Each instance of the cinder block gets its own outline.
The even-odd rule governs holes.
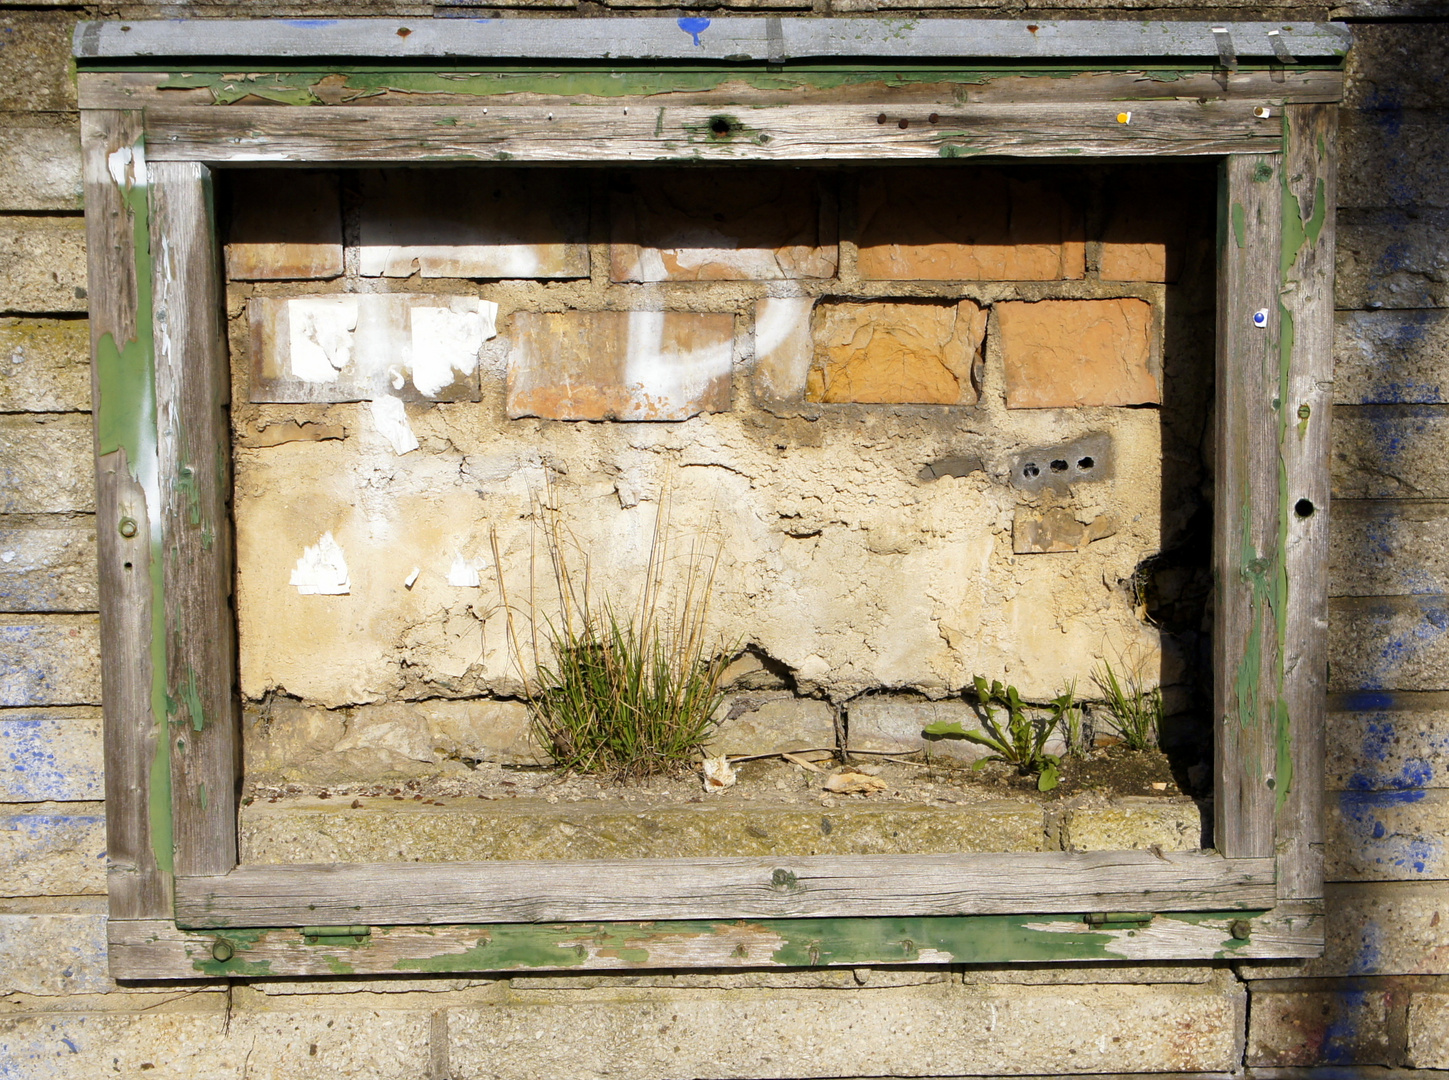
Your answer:
[[[93,512],[95,490],[91,417],[86,414],[15,414],[0,416],[0,513],[38,513]]]
[[[980,723],[975,711],[963,700],[925,701],[888,695],[859,697],[848,705],[848,746],[851,751],[873,751],[891,753],[909,753],[925,751],[932,755],[967,761],[975,761],[990,754],[986,748],[964,739],[924,736],[923,728],[937,722],[957,722],[966,731],[978,730]]]
[[[89,410],[91,401],[88,323],[82,320],[0,318],[0,412],[60,412]]]
[[[956,303],[866,302],[818,303],[811,317],[815,356],[807,378],[806,400],[839,403],[902,403],[972,405],[978,398],[973,373],[981,361],[988,312],[969,299]]]
[[[1389,693],[1381,690],[1336,695],[1330,700],[1326,723],[1326,787],[1331,791],[1401,791],[1426,788],[1449,787],[1449,693]]]
[[[46,123],[46,118],[24,116],[0,122],[0,211],[78,210],[82,208],[83,191],[78,127],[73,123]]]
[[[72,76],[71,43],[77,16],[70,13],[10,10],[0,17],[0,51],[6,76],[0,88],[0,112],[73,112],[76,108],[76,96]]]
[[[572,170],[492,170],[484,183],[466,170],[395,170],[365,172],[362,180],[363,206],[360,228],[360,271],[364,276],[484,278],[575,278],[588,276],[587,224],[588,201],[585,175]]]
[[[1398,690],[1444,690],[1449,678],[1449,602],[1443,597],[1340,598],[1329,602],[1329,631],[1330,691],[1339,692]]]
[[[72,710],[0,712],[0,798],[0,802],[67,802],[100,800],[104,798],[101,718],[98,710],[84,708]]]
[[[233,171],[227,180],[231,187],[231,217],[225,256],[228,277],[238,280],[330,279],[343,272],[342,221],[338,174],[303,170]]]
[[[109,992],[114,986],[107,974],[106,916],[99,914],[0,914],[0,984],[7,992],[48,997]],[[5,1032],[4,1020],[0,1020],[0,1061],[18,1062],[26,1059],[15,1054]],[[47,1074],[38,1072],[30,1075],[43,1076]],[[7,1048],[13,1052],[6,1057]]]
[[[106,893],[105,870],[106,845],[104,817],[97,814],[31,813],[0,815],[0,896],[68,896]]]
[[[507,405],[509,418],[531,416],[559,420],[682,420],[699,413],[726,411],[730,406],[733,357],[734,319],[732,315],[688,312],[570,312],[558,313],[516,313],[512,319],[512,350],[508,358]]]
[[[0,216],[0,311],[44,314],[86,311],[87,279],[84,222],[80,217],[30,217]]]
[[[1388,1029],[1392,991],[1387,989],[1299,990],[1262,990],[1252,989],[1246,1064],[1251,1067],[1303,1067],[1325,1065],[1396,1065]]]
[[[1097,300],[1051,300],[1032,303],[1016,301],[995,304],[1005,371],[1008,408],[1049,408],[1160,403],[1161,393],[1157,377],[1152,368],[1153,320],[1151,306],[1143,300],[1128,298]]]
[[[728,172],[691,170],[637,171],[619,180],[611,195],[611,279],[618,282],[813,279],[834,277],[838,261],[837,224],[833,178],[790,170],[772,169]]]
[[[1449,27],[1438,23],[1396,22],[1355,24],[1353,46],[1347,57],[1344,108],[1384,111],[1449,108],[1449,91],[1442,74],[1449,66]]]
[[[1338,198],[1342,207],[1449,207],[1449,152],[1442,135],[1449,122],[1449,108],[1431,111],[1391,109],[1341,110],[1340,117],[1339,151],[1340,155]]]
[[[1065,816],[1063,838],[1068,850],[1144,850],[1155,846],[1164,851],[1190,851],[1203,847],[1203,814],[1192,800],[1145,797],[1125,797],[1095,804],[1089,802],[1069,808]]]
[[[1331,595],[1362,597],[1449,593],[1449,506],[1442,502],[1407,499],[1378,501],[1342,500],[1334,502],[1330,522],[1329,578]]]
[[[1410,1068],[1449,1070],[1449,993],[1429,991],[1415,991],[1410,998],[1408,1013],[1407,1055],[1404,1064]]]
[[[726,699],[720,724],[711,736],[708,748],[711,755],[750,755],[835,747],[836,741],[833,710],[826,701],[765,692],[754,695],[736,695]]]
[[[1220,979],[1200,986],[941,986],[869,988],[847,993],[831,990],[740,990],[727,993],[580,991],[567,998],[544,991],[492,1007],[448,1011],[450,1063],[460,1074],[522,1080],[540,1075],[626,1075],[639,1080],[692,1075],[744,1077],[915,1075],[1122,1073],[1141,1070],[1228,1071],[1238,1064],[1235,1047],[1243,1016],[1243,992]]]
[[[24,707],[41,705],[100,704],[99,621],[94,615],[9,616],[0,621],[0,707]]]
[[[95,528],[91,523],[77,524],[68,519],[43,519],[38,523],[11,526],[0,524],[0,612],[84,612],[97,610],[97,572]]]
[[[1337,312],[1335,316],[1334,355],[1334,401],[1343,404],[1400,404],[1449,402],[1449,312],[1438,310],[1387,310]]]
[[[1449,877],[1449,861],[1446,857],[1445,839],[1449,834],[1449,791],[1437,790],[1347,791],[1330,795],[1326,817],[1325,876],[1330,881],[1442,880]]]
[[[1080,212],[1060,191],[1043,181],[1016,179],[987,168],[964,170],[910,169],[876,169],[864,175],[859,192],[858,272],[862,278],[885,280],[1050,280],[1083,278],[1085,271],[1085,251]]]
[[[1442,243],[1449,226],[1449,210],[1345,209],[1339,211],[1336,244],[1335,304],[1340,309],[1449,307],[1449,248]]]
[[[1333,419],[1331,475],[1334,499],[1373,498],[1405,498],[1428,499],[1449,497],[1449,457],[1441,452],[1449,433],[1449,411],[1438,405],[1376,405],[1336,408]]]

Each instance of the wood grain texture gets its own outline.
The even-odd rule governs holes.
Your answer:
[[[1265,858],[1274,852],[1274,809],[1281,696],[1284,573],[1279,474],[1280,398],[1279,260],[1282,199],[1280,163],[1275,155],[1229,156],[1224,166],[1224,199],[1218,301],[1214,537],[1216,595],[1214,649],[1215,765],[1215,844],[1229,858]]]
[[[230,480],[229,372],[220,267],[209,170],[195,163],[159,162],[150,165],[154,297],[159,470],[162,496],[165,591],[166,680],[170,726],[174,866],[177,874],[223,874],[237,864],[236,815],[240,768],[239,712],[235,693],[235,627],[231,601],[233,564],[229,506]]]
[[[1282,144],[1280,120],[1254,116],[1255,102],[1135,102],[1128,111],[1116,103],[918,107],[904,110],[873,104],[763,107],[731,113],[724,107],[691,106],[625,110],[622,106],[411,108],[286,109],[270,107],[147,109],[147,135],[154,160],[207,162],[443,161],[454,160],[583,163],[668,160],[755,161],[855,161],[951,158],[990,154],[1030,157],[1070,154],[1129,155],[1183,155],[1275,152]]]
[[[82,119],[93,380],[97,430],[97,549],[99,576],[105,758],[106,821],[111,915],[118,918],[154,918],[170,915],[169,837],[154,835],[152,767],[156,759],[160,731],[153,707],[153,634],[152,517],[140,478],[155,473],[154,441],[120,438],[108,425],[112,410],[125,407],[123,402],[110,400],[120,380],[131,381],[150,401],[149,341],[139,341],[138,313],[143,291],[137,275],[135,204],[121,184],[145,178],[123,161],[142,144],[141,115],[134,112],[87,112]],[[151,419],[135,418],[138,427]]]
[[[1334,323],[1333,282],[1338,108],[1332,105],[1297,105],[1286,110],[1282,305],[1287,368],[1280,429],[1283,476],[1284,560],[1288,591],[1283,659],[1283,701],[1287,714],[1287,731],[1280,731],[1276,769],[1280,783],[1276,805],[1277,887],[1280,900],[1323,896],[1325,714],[1327,679],[1330,462]]]
[[[1213,854],[1117,852],[840,857],[673,859],[668,860],[346,864],[326,866],[243,866],[225,876],[181,878],[177,883],[177,924],[189,927],[229,927],[367,923],[375,925],[475,922],[520,922],[634,919],[767,918],[1013,914],[1024,912],[1241,909],[1272,906],[1272,859],[1227,861]]]

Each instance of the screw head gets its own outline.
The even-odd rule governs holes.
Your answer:
[[[1237,919],[1232,922],[1230,926],[1230,934],[1236,940],[1247,940],[1251,932],[1251,926],[1248,920],[1244,919]]]
[[[119,534],[126,538],[132,538],[136,536],[138,532],[138,525],[136,521],[129,517],[123,517],[119,523],[118,528]]]
[[[214,960],[221,962],[225,962],[231,959],[235,953],[233,947],[226,939],[219,938],[214,941],[211,951]]]

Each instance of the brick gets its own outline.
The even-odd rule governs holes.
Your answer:
[[[7,74],[0,88],[0,112],[74,111],[76,107],[76,95],[72,79],[71,42],[77,16],[67,13],[9,11],[0,16],[0,67]]]
[[[1162,850],[1179,851],[1197,850],[1203,846],[1204,820],[1201,809],[1191,800],[1129,796],[1095,804],[1089,803],[1069,808],[1065,817],[1063,839],[1068,849],[1082,851],[1134,849],[1141,850],[1156,846]]]
[[[1331,479],[1333,499],[1367,498],[1372,499],[1399,498],[1432,499],[1449,497],[1449,457],[1441,452],[1449,433],[1449,411],[1438,405],[1384,406],[1341,406],[1335,410],[1332,423]]]
[[[100,704],[99,622],[97,616],[9,616],[0,621],[0,707],[25,707],[41,705]]]
[[[923,734],[924,727],[937,722],[959,723],[965,731],[979,729],[979,719],[970,705],[960,700],[924,701],[885,695],[855,698],[849,705],[847,718],[848,746],[851,751],[876,751],[900,754],[922,752],[964,761],[975,761],[991,753],[986,748],[964,739],[944,737],[928,737]]]
[[[105,819],[98,814],[27,813],[0,815],[0,896],[68,896],[106,893],[106,848]]]
[[[1348,207],[1449,207],[1449,153],[1442,136],[1449,123],[1449,111],[1345,110],[1340,114],[1339,206]]]
[[[114,987],[107,974],[106,916],[98,914],[0,914],[0,984],[7,992],[47,997],[108,992]],[[14,1051],[0,1019],[0,1062],[25,1060]]]
[[[1355,25],[1353,45],[1347,56],[1344,109],[1367,109],[1391,111],[1406,109],[1449,108],[1449,81],[1443,74],[1449,67],[1449,28],[1441,23],[1366,23]]]
[[[516,313],[512,319],[512,349],[508,357],[507,404],[509,418],[529,416],[560,420],[682,420],[702,412],[721,412],[730,407],[734,330],[732,315],[685,312],[570,312],[558,313]]]
[[[753,695],[737,695],[727,698],[724,704],[724,716],[709,740],[709,754],[752,755],[821,748],[835,748],[836,740],[833,711],[828,703],[817,699],[797,698],[787,694],[765,692]]]
[[[82,320],[0,318],[0,412],[57,412],[89,410],[91,401],[88,324]]]
[[[1161,390],[1152,367],[1153,321],[1151,306],[1143,300],[1129,299],[1008,302],[995,305],[1005,372],[1008,408],[1044,408],[1161,403]]]
[[[1014,554],[1080,552],[1093,542],[1114,535],[1117,530],[1116,520],[1106,515],[1097,515],[1089,522],[1080,522],[1072,512],[1058,507],[1040,512],[1018,507],[1013,518],[1013,550]]]
[[[1407,1054],[1404,1064],[1410,1068],[1427,1069],[1449,1069],[1449,992],[1415,991],[1410,998],[1407,1021]]]
[[[811,401],[839,403],[902,403],[972,405],[977,399],[974,371],[980,363],[988,312],[969,299],[954,303],[871,302],[820,303],[811,316],[815,353],[804,396]]]
[[[1083,278],[1085,271],[1085,252],[1080,213],[1062,194],[1043,181],[1015,178],[994,170],[877,169],[862,178],[859,195],[858,272],[862,278],[886,280],[1046,280]]]
[[[1330,591],[1333,596],[1365,597],[1449,593],[1449,504],[1438,501],[1405,500],[1385,501],[1340,500],[1333,505],[1330,521]]]
[[[1449,307],[1449,249],[1442,241],[1449,229],[1449,211],[1433,209],[1422,210],[1390,209],[1371,210],[1345,209],[1339,211],[1336,244],[1335,304],[1339,309],[1394,308],[1403,309]]]
[[[93,440],[90,415],[82,414],[34,414],[0,416],[0,513],[37,513],[92,512],[94,508]]]
[[[484,183],[467,170],[395,170],[363,173],[360,233],[360,270],[364,276],[494,278],[575,278],[588,276],[586,177],[572,170],[495,170]]]
[[[78,127],[73,123],[49,124],[36,117],[22,117],[0,121],[0,211],[80,210],[84,204]]]
[[[1326,785],[1329,790],[1386,791],[1449,787],[1449,693],[1399,693],[1368,691],[1330,697],[1326,726]]]
[[[230,223],[225,251],[227,276],[239,280],[321,279],[339,276],[343,270],[342,221],[338,174],[334,173],[291,170],[245,171],[231,173]]]
[[[743,171],[690,170],[638,171],[620,179],[611,193],[611,279],[617,282],[812,279],[834,277],[838,265],[837,226],[833,178],[787,169]]]
[[[1390,310],[1339,312],[1335,315],[1334,354],[1334,401],[1343,404],[1449,403],[1449,312],[1438,310]]]
[[[1107,187],[1107,208],[1101,234],[1098,275],[1102,280],[1119,281],[1176,282],[1181,274],[1191,240],[1205,240],[1213,234],[1210,223],[1204,220],[1205,211],[1215,205],[1216,178],[1213,172],[1196,166],[1149,166],[1114,171]]]
[[[0,713],[0,802],[62,802],[100,800],[104,798],[101,718],[98,709],[23,711]]]
[[[757,301],[755,308],[755,362],[753,384],[756,397],[763,400],[792,401],[803,399],[814,354],[811,321],[815,301],[810,298],[770,298]]]
[[[1329,602],[1330,691],[1338,692],[1398,690],[1445,690],[1449,681],[1449,600],[1441,596],[1338,599]]]
[[[85,612],[97,610],[98,598],[95,528],[93,524],[75,524],[65,518],[29,524],[0,524],[0,612]]]
[[[1252,991],[1246,1062],[1251,1067],[1302,1067],[1322,1065],[1395,1065],[1388,1024],[1394,993],[1390,990],[1268,990],[1256,988]]]
[[[104,1075],[170,1080],[336,1080],[340,1077],[366,1077],[370,1080],[418,1080],[429,1069],[431,1017],[427,1010],[354,1007],[300,1008],[293,1011],[225,1011],[219,1007],[204,1013],[157,1010],[132,1013],[74,1013],[0,1018],[0,1056],[16,1064],[16,1075],[32,1080],[91,1080]]]
[[[1326,817],[1325,876],[1332,881],[1382,881],[1443,880],[1449,877],[1449,862],[1445,850],[1445,838],[1449,833],[1449,792],[1438,790],[1412,790],[1404,791],[1347,791],[1330,798]]]
[[[76,217],[55,218],[0,216],[0,313],[56,313],[85,311],[87,275],[83,219]]]
[[[565,999],[541,990],[492,1007],[448,1010],[449,1062],[457,1073],[510,1080],[549,1075],[626,1075],[638,1080],[682,1076],[744,1077],[914,1075],[1111,1073],[1141,1070],[1226,1071],[1236,1066],[1234,1047],[1244,1008],[1242,992],[1221,979],[1199,986],[957,986],[889,987],[845,993],[831,990],[739,990],[728,993],[575,991],[568,1008],[546,1007]]]

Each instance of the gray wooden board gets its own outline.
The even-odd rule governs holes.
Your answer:
[[[1152,910],[1232,910],[1271,907],[1274,902],[1272,859],[1225,860],[1213,853],[1088,852],[1063,853],[700,859],[284,866],[244,865],[224,876],[178,878],[176,896],[178,925],[220,927],[612,920],[1006,914],[1029,912]]]
[[[239,717],[235,695],[234,625],[230,598],[233,569],[230,512],[230,429],[227,412],[230,384],[221,271],[209,171],[196,163],[151,163],[150,175],[152,251],[163,254],[153,260],[159,467],[162,494],[167,666],[174,864],[177,874],[221,873],[236,865],[236,800],[240,769]]]
[[[1219,263],[1214,532],[1216,599],[1213,667],[1216,726],[1215,844],[1232,858],[1265,857],[1274,852],[1275,734],[1279,687],[1279,614],[1273,601],[1282,555],[1279,531],[1279,380],[1279,265],[1282,195],[1279,159],[1265,156],[1231,156],[1225,163],[1225,221],[1220,229],[1223,247]]]
[[[694,106],[641,110],[603,104],[552,109],[542,106],[297,109],[258,107],[147,109],[147,143],[153,160],[194,160],[213,163],[464,160],[579,163],[673,159],[731,161],[933,160],[958,156],[1183,155],[1275,152],[1282,145],[1281,117],[1255,115],[1252,102],[1151,102],[1032,105],[973,105],[901,111],[871,104],[763,107],[732,113],[725,107]]]
[[[1351,36],[1345,24],[1302,22],[1237,22],[943,19],[903,20],[772,17],[705,18],[429,19],[425,18],[321,20],[138,20],[80,23],[75,30],[74,53],[79,60],[181,57],[318,57],[657,60],[781,62],[820,58],[905,59],[956,57],[1038,60],[1060,58],[1185,57],[1219,59],[1225,47],[1233,58],[1333,60],[1346,53]]]

